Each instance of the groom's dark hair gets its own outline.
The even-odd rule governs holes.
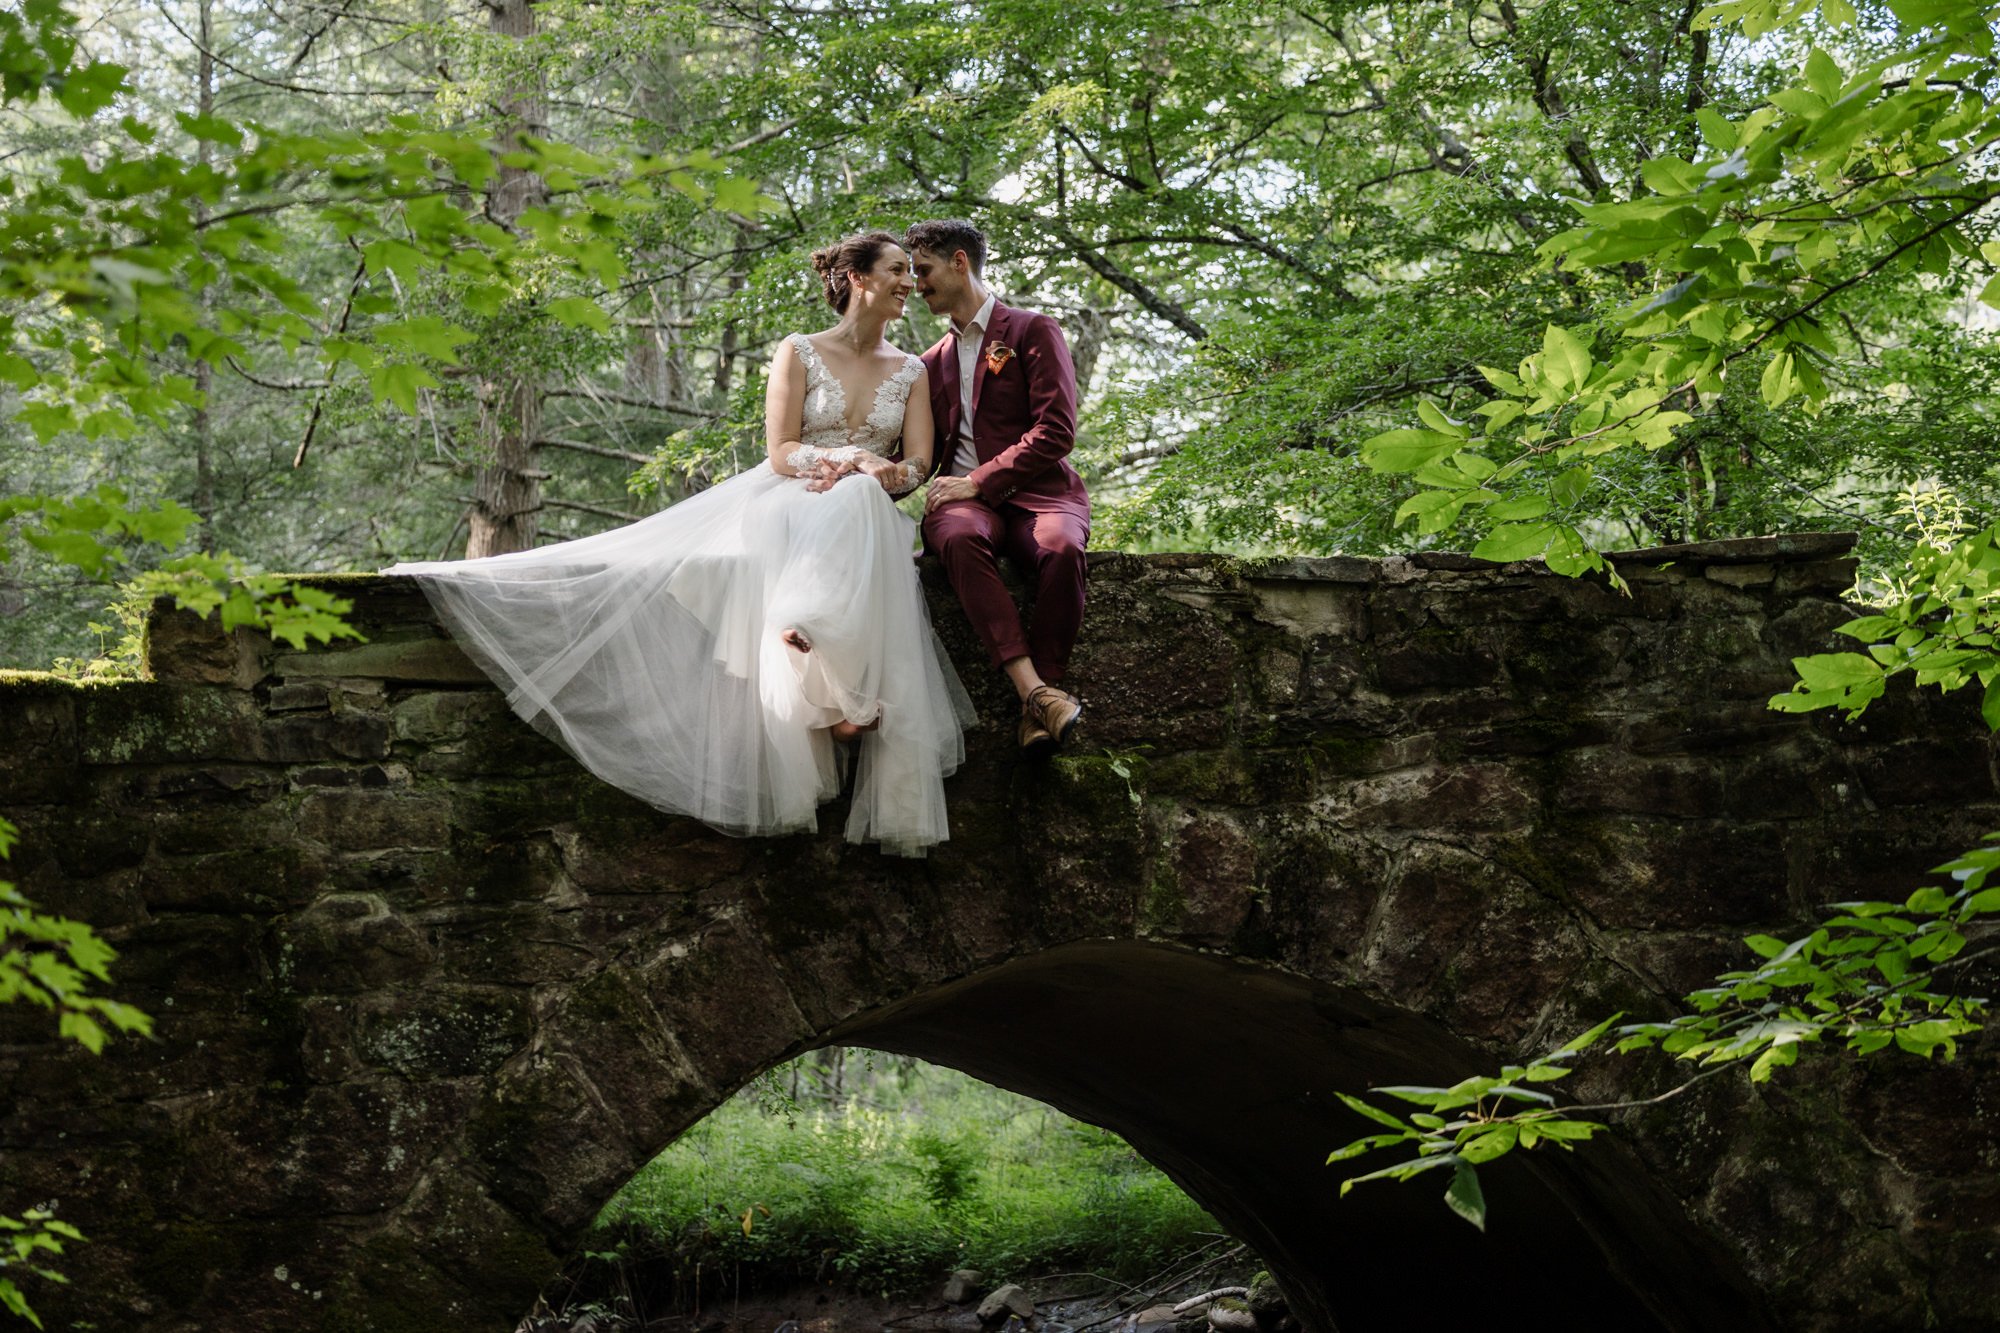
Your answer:
[[[947,260],[957,251],[965,251],[972,274],[982,276],[987,250],[986,238],[980,230],[968,221],[957,219],[935,219],[918,222],[907,229],[904,240],[904,249],[913,252],[920,249]]]

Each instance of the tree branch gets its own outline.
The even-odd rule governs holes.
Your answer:
[[[705,420],[719,420],[721,414],[683,404],[659,401],[586,386],[582,388],[544,390],[542,397],[547,398],[580,398],[593,401],[658,411]]]
[[[533,442],[535,448],[554,448],[640,464],[645,464],[653,461],[649,455],[571,440],[554,438],[541,438]]]
[[[1066,227],[1055,223],[1053,231],[1080,261],[1114,286],[1131,296],[1150,312],[1178,328],[1195,341],[1204,341],[1208,335],[1204,327],[1179,305],[1153,291],[1123,269],[1112,263]]]

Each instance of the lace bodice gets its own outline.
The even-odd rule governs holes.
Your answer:
[[[909,394],[923,366],[919,358],[906,354],[904,364],[881,383],[862,425],[851,430],[847,424],[849,407],[844,387],[826,366],[810,339],[800,332],[788,336],[806,372],[801,443],[821,450],[852,446],[883,457],[891,456],[899,439]]]

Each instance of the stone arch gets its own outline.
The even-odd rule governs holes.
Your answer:
[[[951,1066],[1117,1132],[1265,1257],[1309,1329],[1413,1327],[1464,1317],[1468,1307],[1533,1309],[1547,1327],[1759,1330],[1770,1326],[1748,1277],[1632,1155],[1608,1146],[1582,1171],[1562,1162],[1515,1160],[1485,1173],[1498,1226],[1481,1236],[1447,1213],[1432,1190],[1383,1187],[1341,1200],[1325,1154],[1362,1128],[1331,1094],[1378,1084],[1451,1080],[1480,1059],[1477,1050],[1430,1018],[1279,969],[1155,940],[1107,938],[1056,944],[861,1010],[805,1037],[804,1043],[875,1047]],[[657,1009],[644,998],[687,985],[691,954],[667,948],[647,967],[585,984],[546,1029],[548,1044],[503,1078],[471,1120],[467,1179],[481,1180],[506,1212],[535,1219],[544,1236],[575,1235],[641,1165],[717,1106],[735,1086],[692,1092],[687,1065],[661,1046]],[[729,1068],[757,1073],[801,1051],[799,1039],[763,1049],[739,1030]],[[553,1264],[548,1258],[515,1276],[509,1299],[524,1300]],[[764,1041],[783,1041],[798,1029],[781,1021],[757,1029]],[[755,993],[754,981],[730,978],[728,994]],[[631,1067],[635,1050],[659,1063],[649,1071]],[[765,996],[767,1016],[787,1007],[775,991]],[[713,979],[715,959],[692,969]],[[669,1019],[675,1038],[695,1029]],[[407,1272],[384,1290],[411,1286]]]

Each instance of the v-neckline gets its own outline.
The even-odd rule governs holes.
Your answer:
[[[881,403],[883,393],[905,367],[899,366],[882,379],[875,388],[862,422],[857,425],[849,421],[850,402],[844,385],[837,375],[825,361],[822,351],[812,342],[810,335],[800,334],[802,339],[811,351],[825,379],[832,384],[840,399],[840,415],[846,437],[851,441],[858,435],[868,430],[875,412]]]

